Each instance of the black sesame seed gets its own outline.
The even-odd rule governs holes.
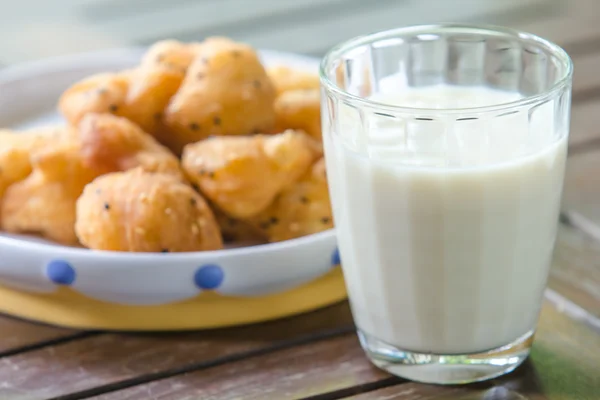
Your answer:
[[[273,224],[277,224],[279,221],[280,220],[276,217],[271,217],[270,219],[270,223]]]
[[[158,112],[156,113],[155,113],[153,117],[154,117],[154,119],[158,121],[159,119],[160,121],[162,117],[162,113]]]
[[[197,205],[195,204],[197,203],[195,198],[190,198],[190,204],[193,206]]]
[[[330,218],[328,217],[323,217],[322,219],[321,217],[321,222],[324,224],[328,224],[330,222]]]
[[[215,173],[214,172],[210,172],[208,175],[210,179],[211,177],[211,179],[215,177]]]
[[[207,172],[203,169],[202,168],[199,172],[200,175],[205,175],[206,173]]]
[[[213,121],[216,126],[217,124],[217,126],[221,124],[221,118],[217,116],[218,117],[214,117]]]
[[[116,112],[118,110],[118,106],[114,104],[113,104],[109,106],[109,111],[112,112]]]
[[[161,253],[169,253],[169,249],[163,248],[161,251]]]
[[[195,183],[192,183],[191,185],[193,189],[197,190],[195,191],[200,191],[200,190],[199,186]]]
[[[306,204],[310,203],[309,202],[309,200],[306,196],[302,196],[300,199],[301,203]]]
[[[190,129],[195,131],[199,129],[200,128],[198,124],[196,123],[191,123],[189,126]]]
[[[109,209],[110,211],[110,205],[108,203],[104,203],[104,209],[108,211]]]
[[[199,79],[200,80],[204,78],[206,76],[202,73],[198,73],[196,76],[198,80]]]
[[[241,56],[241,52],[237,50],[233,50],[232,53],[233,56],[237,58]]]
[[[256,128],[252,130],[252,134],[257,134],[261,133],[261,129]]]
[[[261,86],[261,82],[259,80],[255,80],[254,82],[253,80],[253,84],[255,88],[259,89]]]
[[[269,222],[264,222],[260,224],[260,228],[263,229],[268,229],[270,225]]]

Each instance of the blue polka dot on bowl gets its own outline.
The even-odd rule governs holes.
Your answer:
[[[337,266],[337,265],[341,264],[341,260],[339,250],[340,249],[336,248],[333,253],[331,259],[332,266]]]
[[[71,285],[75,281],[76,275],[75,269],[66,261],[62,260],[52,260],[46,264],[46,274],[49,280],[56,284],[61,285]]]
[[[194,276],[194,281],[197,287],[201,288],[199,289],[212,290],[218,288],[222,283],[224,279],[224,273],[223,269],[219,266],[215,264],[207,264],[200,267],[196,272]]]

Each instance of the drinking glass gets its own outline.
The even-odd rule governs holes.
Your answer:
[[[328,178],[342,266],[358,337],[370,361],[391,373],[412,380],[441,384],[464,383],[483,380],[512,371],[528,357],[539,314],[556,236],[567,148],[571,97],[572,63],[565,50],[535,35],[498,27],[445,24],[395,29],[352,39],[330,50],[321,63],[323,137]]]

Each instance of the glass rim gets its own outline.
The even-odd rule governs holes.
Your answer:
[[[500,112],[545,102],[566,87],[571,84],[573,72],[573,63],[567,52],[558,45],[537,35],[515,29],[492,25],[480,24],[467,24],[443,23],[441,24],[415,25],[385,30],[355,37],[345,41],[331,48],[325,55],[321,61],[319,71],[321,86],[343,99],[355,104],[391,112],[415,114],[419,113],[452,114],[462,114],[466,113],[475,114],[493,112]],[[458,33],[471,34],[479,33],[500,37],[508,37],[535,44],[544,48],[559,59],[564,66],[564,73],[551,87],[539,93],[526,96],[517,100],[490,105],[464,108],[429,108],[400,106],[373,100],[351,93],[339,87],[328,75],[326,71],[334,60],[360,46],[381,40],[397,38],[409,34],[415,35],[422,34],[439,34],[442,31],[454,31]]]

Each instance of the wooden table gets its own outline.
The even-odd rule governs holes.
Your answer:
[[[344,303],[301,316],[258,325],[216,331],[167,334],[139,334],[71,331],[0,316],[0,399],[235,399],[448,399],[467,400],[560,399],[577,400],[600,399],[600,0],[511,0],[499,1],[477,0],[454,1],[380,0],[219,0],[85,0],[21,0],[3,8],[3,25],[0,30],[0,64],[9,64],[47,56],[125,44],[148,43],[160,37],[174,37],[186,40],[199,39],[210,33],[228,35],[262,47],[320,55],[335,42],[360,33],[401,25],[445,20],[489,22],[513,26],[539,34],[563,45],[575,60],[571,141],[562,218],[552,271],[534,348],[529,361],[509,376],[466,387],[440,387],[412,383],[395,378],[371,366],[364,357],[354,333],[348,306]]]

